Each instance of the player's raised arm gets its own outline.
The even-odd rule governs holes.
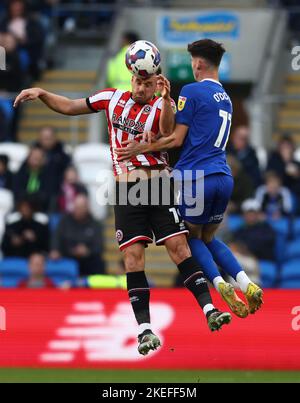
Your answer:
[[[160,133],[164,136],[168,136],[172,134],[175,126],[175,113],[174,106],[175,106],[174,102],[170,96],[170,82],[162,75],[158,76],[157,86],[161,94],[162,98],[162,106],[159,124]]]
[[[14,102],[14,107],[16,107],[21,103],[28,101],[33,101],[39,99],[51,109],[56,112],[66,115],[79,115],[84,114],[93,113],[87,104],[85,98],[72,100],[72,99],[49,92],[41,88],[30,88],[22,91],[16,98]]]

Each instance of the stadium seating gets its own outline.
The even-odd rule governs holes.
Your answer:
[[[27,157],[29,153],[29,148],[27,145],[19,143],[12,143],[6,142],[8,143],[1,143],[0,146],[0,154],[4,154],[8,156],[9,160],[9,169],[13,172],[17,172],[20,167]]]
[[[274,220],[270,220],[268,221],[269,223],[276,232],[277,234],[281,234],[287,236],[290,234],[292,228],[291,226],[291,222],[286,218],[280,218],[282,219]]]
[[[300,280],[300,258],[296,259],[293,259],[287,262],[282,265],[281,274],[281,283],[282,281],[291,280]]]
[[[113,183],[113,177],[111,167],[111,159],[110,148],[107,144],[90,143],[80,145],[75,148],[73,156],[74,163],[78,170],[81,181],[87,186],[91,205],[91,211],[95,217],[102,220],[107,216],[107,206],[105,202],[105,190],[101,189],[101,184],[107,184],[109,189],[112,189]]]
[[[276,264],[274,262],[261,260],[260,262],[259,260],[260,274],[263,288],[270,288],[274,286],[276,282],[278,274],[278,268]]]
[[[28,267],[26,259],[18,258],[6,258],[0,262],[0,286],[7,288],[17,287],[21,280],[25,280],[28,276]]]
[[[79,271],[77,262],[71,259],[61,259],[59,260],[48,260],[46,264],[46,275],[58,286],[65,282],[69,282],[74,286],[79,275]]]
[[[297,258],[299,258],[300,260],[300,237],[298,237],[293,240],[287,243],[285,247],[285,260],[291,260]]]
[[[228,227],[230,231],[235,231],[239,229],[244,223],[244,220],[242,216],[237,214],[230,214],[232,215],[228,215],[227,221]]]
[[[13,206],[13,197],[12,193],[8,190],[4,189],[0,189],[0,243],[1,241],[4,233],[5,227],[5,223],[6,215],[12,210]]]
[[[300,279],[293,279],[291,280],[287,279],[289,280],[284,280],[280,282],[280,288],[291,289],[300,289]]]
[[[294,236],[299,237],[300,235],[300,218],[296,218],[293,223],[293,232]]]

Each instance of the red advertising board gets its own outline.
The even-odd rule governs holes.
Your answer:
[[[225,327],[219,332],[211,333],[208,329],[205,318],[191,295],[185,289],[175,290],[153,290],[151,296],[151,312],[154,331],[162,337],[163,347],[145,357],[138,355],[136,348],[137,327],[125,291],[109,290],[85,290],[63,291],[56,290],[34,291],[27,290],[1,291],[0,296],[0,367],[130,368],[228,369],[300,369],[300,291],[266,291],[264,309],[245,319],[240,319],[234,316],[231,324]],[[222,309],[227,308],[217,293],[212,293],[216,304]]]

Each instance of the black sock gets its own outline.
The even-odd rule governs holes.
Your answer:
[[[202,309],[203,309],[205,305],[209,304],[213,304],[207,283],[206,279],[205,279],[204,275],[199,266],[193,257],[189,257],[177,266],[179,270],[183,279],[184,284],[193,294],[197,300]]]
[[[128,295],[137,321],[139,325],[143,323],[150,323],[150,309],[149,311],[150,292],[149,285],[144,271],[137,272],[133,272],[127,273],[127,285]]]

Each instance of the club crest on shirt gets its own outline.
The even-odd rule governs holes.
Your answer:
[[[179,96],[178,103],[178,110],[181,111],[183,110],[186,102],[187,98],[182,96]]]
[[[143,110],[144,115],[145,114],[149,114],[151,112],[152,108],[150,105],[146,105]]]

